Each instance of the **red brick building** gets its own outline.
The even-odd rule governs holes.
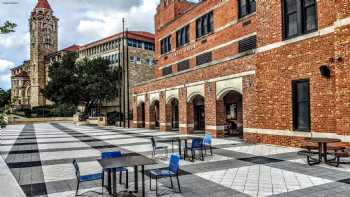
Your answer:
[[[133,88],[134,97],[133,101],[134,127],[154,128],[159,126],[161,131],[165,131],[178,128],[180,133],[192,133],[198,130],[209,132],[216,136],[223,136],[228,125],[237,130],[243,130],[243,137],[249,141],[295,146],[303,138],[311,136],[332,136],[350,143],[350,59],[350,0],[276,0],[266,1],[244,0],[204,0],[199,3],[191,3],[185,0],[161,0],[155,19],[157,68],[155,72],[156,79],[140,84]]]

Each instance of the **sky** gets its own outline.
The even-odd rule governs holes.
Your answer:
[[[131,30],[145,31],[154,32],[154,15],[158,4],[160,0],[48,0],[55,15],[59,20],[59,50],[73,44],[85,44],[113,34],[122,30],[122,17],[126,18],[127,27]],[[28,20],[31,12],[38,0],[0,0],[0,24],[7,20],[14,22],[18,25],[14,33],[0,35],[0,88],[6,89],[10,89],[10,69],[23,63],[23,61],[29,59],[29,29]]]

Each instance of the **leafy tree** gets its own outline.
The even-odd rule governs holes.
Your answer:
[[[9,21],[7,21],[1,26],[0,27],[0,34],[5,34],[10,33],[16,31],[14,30],[17,26],[18,25]]]
[[[0,88],[0,112],[4,110],[6,105],[9,105],[11,101],[11,90],[6,91]]]
[[[85,106],[85,112],[89,112],[92,107],[100,107],[103,101],[109,101],[115,98],[117,91],[116,85],[117,83],[117,71],[111,67],[109,61],[101,58],[91,59],[84,59],[77,62],[77,54],[71,53],[63,56],[61,61],[52,63],[54,64],[49,69],[49,76],[50,80],[47,86],[43,91],[43,95],[50,100],[58,104],[74,105],[76,106],[81,105]]]

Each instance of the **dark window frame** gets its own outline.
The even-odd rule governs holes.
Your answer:
[[[190,65],[190,60],[185,60],[183,61],[178,63],[177,66],[177,71],[179,72],[184,71],[189,69]]]
[[[310,132],[311,130],[311,106],[310,87],[310,80],[308,79],[302,79],[300,80],[293,80],[292,83],[292,102],[293,126],[293,130],[306,132]],[[307,83],[308,90],[307,95],[308,100],[303,102],[307,102],[307,111],[308,113],[306,114],[307,122],[307,128],[300,128],[300,125],[298,125],[298,103],[299,105],[298,98],[297,90],[298,86],[297,85],[303,83]]]
[[[170,35],[166,37],[161,40],[161,46],[160,44],[161,50],[161,55],[165,54],[171,51],[171,35]]]
[[[212,52],[209,52],[196,56],[196,65],[199,66],[207,63],[212,62],[213,58],[213,56]],[[200,58],[204,58],[203,57],[207,58],[205,59],[204,59],[206,61],[203,61],[203,59]]]
[[[171,74],[173,73],[172,68],[172,66],[167,66],[163,68],[162,69],[162,76],[172,75]]]
[[[197,39],[205,36],[213,32],[214,30],[214,15],[213,11],[211,11],[200,17],[196,20],[196,37]]]
[[[238,0],[238,12],[239,18],[242,18],[251,14],[255,12],[256,12],[256,0]],[[242,1],[245,1],[246,2],[246,6],[244,7],[244,11],[242,5]]]
[[[291,39],[296,37],[314,32],[318,30],[318,10],[317,1],[315,0],[311,0],[314,2],[305,6],[305,2],[308,0],[291,0],[296,2],[296,11],[294,11],[288,12],[287,1],[291,1],[289,0],[282,0],[282,11],[283,11],[282,15],[283,27],[282,26],[284,40]],[[314,29],[307,29],[307,20],[306,9],[311,8],[314,7],[315,15],[313,15],[314,19]],[[289,18],[287,18],[293,14],[296,14],[297,32],[298,33],[290,35],[289,32]]]
[[[183,46],[188,43],[189,43],[190,39],[189,30],[190,25],[186,25],[176,32],[176,47],[179,48]]]

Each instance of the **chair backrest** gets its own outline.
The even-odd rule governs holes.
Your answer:
[[[205,134],[203,141],[203,144],[206,145],[211,145],[212,141],[212,136],[209,134]]]
[[[203,145],[203,139],[200,138],[196,138],[192,140],[191,148],[201,148]]]
[[[152,143],[152,147],[155,148],[156,147],[156,143],[154,137],[152,137],[150,138]]]
[[[172,154],[170,158],[169,167],[169,171],[174,172],[172,173],[178,174],[179,168],[179,166],[180,156],[176,154]]]
[[[112,152],[103,152],[101,153],[101,157],[102,159],[117,158],[122,156],[122,153],[119,151],[114,151]]]
[[[80,176],[80,170],[78,164],[76,160],[73,160],[73,165],[75,169],[75,172],[78,179]]]

